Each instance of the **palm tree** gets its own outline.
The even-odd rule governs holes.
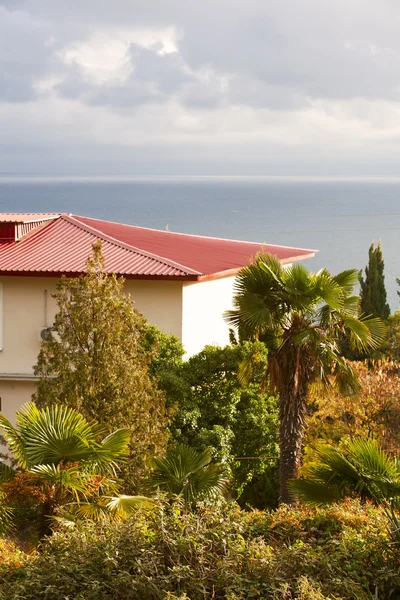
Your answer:
[[[397,460],[386,454],[375,441],[360,438],[352,441],[341,449],[326,445],[319,446],[315,452],[314,460],[308,467],[304,477],[290,482],[290,487],[300,500],[314,506],[318,506],[339,501],[348,496],[356,496],[372,501],[383,508],[389,521],[391,534],[396,542],[400,543],[400,522],[399,518],[400,504],[400,466]]]
[[[197,501],[213,494],[223,492],[226,483],[219,465],[211,462],[212,458],[209,448],[199,452],[183,444],[167,451],[166,457],[153,460],[153,471],[150,478],[150,484],[152,488],[167,492],[171,495],[182,495],[186,505],[191,506],[195,505]]]
[[[235,284],[234,309],[226,312],[225,319],[238,330],[241,339],[258,339],[266,344],[269,354],[268,366],[266,375],[270,386],[280,394],[280,502],[290,503],[294,501],[286,482],[296,477],[301,462],[303,433],[305,425],[307,395],[310,385],[318,379],[326,386],[337,385],[342,393],[355,394],[359,388],[358,380],[350,365],[341,355],[339,340],[346,333],[352,346],[362,351],[378,347],[383,338],[383,325],[379,319],[359,318],[359,297],[352,295],[354,285],[358,283],[358,271],[349,269],[333,277],[325,268],[315,275],[299,264],[284,268],[276,258],[266,253],[255,259],[253,263],[239,271]],[[242,375],[248,373],[249,364],[242,366]]]
[[[20,510],[22,506],[28,507],[38,519],[41,533],[47,533],[49,529],[49,517],[54,516],[62,506],[81,503],[104,504],[103,498],[107,494],[115,494],[118,489],[117,475],[118,463],[124,460],[128,454],[128,444],[131,434],[129,430],[120,429],[108,435],[102,439],[103,431],[95,422],[89,422],[80,414],[72,409],[57,404],[41,410],[31,402],[23,406],[17,414],[15,427],[2,415],[0,415],[0,431],[12,453],[16,469],[4,462],[0,463],[0,526],[6,527],[10,523],[11,512]]]

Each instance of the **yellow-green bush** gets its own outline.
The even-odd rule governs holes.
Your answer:
[[[389,546],[385,531],[386,521],[380,509],[350,501],[340,506],[319,510],[304,508],[292,509],[284,507],[272,513],[259,511],[247,513],[232,505],[216,509],[205,508],[196,514],[183,512],[180,505],[160,506],[151,515],[139,514],[128,521],[104,524],[88,524],[81,530],[58,532],[44,542],[38,557],[18,567],[10,566],[0,580],[0,598],[6,600],[223,600],[349,600],[400,599],[400,572],[395,549]]]
[[[29,561],[32,557],[28,555],[20,550],[11,542],[4,539],[0,539],[0,576],[15,570],[24,565]]]

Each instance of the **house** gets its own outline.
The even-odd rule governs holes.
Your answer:
[[[154,230],[68,214],[0,214],[0,411],[12,419],[16,410],[29,399],[34,390],[35,380],[32,368],[39,352],[42,330],[52,324],[56,310],[56,303],[52,296],[56,289],[57,279],[63,274],[74,277],[84,273],[86,262],[94,242],[101,240],[106,269],[126,278],[126,291],[131,294],[137,308],[152,322],[168,333],[175,334],[182,342],[188,355],[198,352],[207,344],[214,343],[225,345],[228,341],[228,329],[222,317],[224,311],[231,308],[234,276],[250,259],[263,250],[275,254],[284,265],[315,255],[312,250],[214,238]]]

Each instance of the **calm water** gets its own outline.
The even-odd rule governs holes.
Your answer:
[[[174,231],[318,249],[317,257],[306,262],[313,271],[325,266],[333,272],[349,268],[362,269],[367,264],[368,249],[371,241],[381,239],[385,261],[386,283],[391,310],[400,308],[395,278],[400,276],[400,180],[327,181],[258,179],[241,179],[184,178],[135,180],[52,180],[25,178],[19,179],[0,177],[0,212],[67,212],[125,223]]]

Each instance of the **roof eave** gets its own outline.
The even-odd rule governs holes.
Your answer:
[[[207,281],[237,275],[240,270],[247,265],[242,265],[244,266],[237,267],[219,272],[202,275],[197,277],[197,281]],[[280,260],[281,264],[290,264],[294,262],[309,258],[313,258],[318,250],[313,250],[308,253],[301,255],[296,255],[292,257],[288,257]]]
[[[293,262],[299,261],[304,259],[313,258],[317,252],[320,252],[317,250],[310,250],[308,253],[300,255],[296,255],[292,257],[288,257],[279,261],[283,264],[289,264]]]
[[[21,271],[17,270],[9,271],[0,270],[0,277],[26,277],[61,278],[62,276],[74,278],[82,276],[86,274],[86,271],[75,272],[57,271]],[[199,275],[162,275],[130,274],[115,272],[117,276],[122,277],[127,280],[146,280],[169,281],[194,281],[198,280]]]
[[[116,272],[115,274],[128,280],[144,280],[167,281],[190,281],[195,282],[208,281],[237,275],[237,274],[245,265],[213,273],[205,274],[166,275],[137,274],[133,274]],[[0,270],[0,276],[4,277],[8,276],[13,277],[40,277],[59,278],[63,276],[68,277],[79,277],[85,274],[86,271],[73,272],[61,271],[34,271],[12,270],[8,271]],[[317,250],[301,255],[297,255],[280,260],[281,264],[288,264],[300,260],[315,257]]]

